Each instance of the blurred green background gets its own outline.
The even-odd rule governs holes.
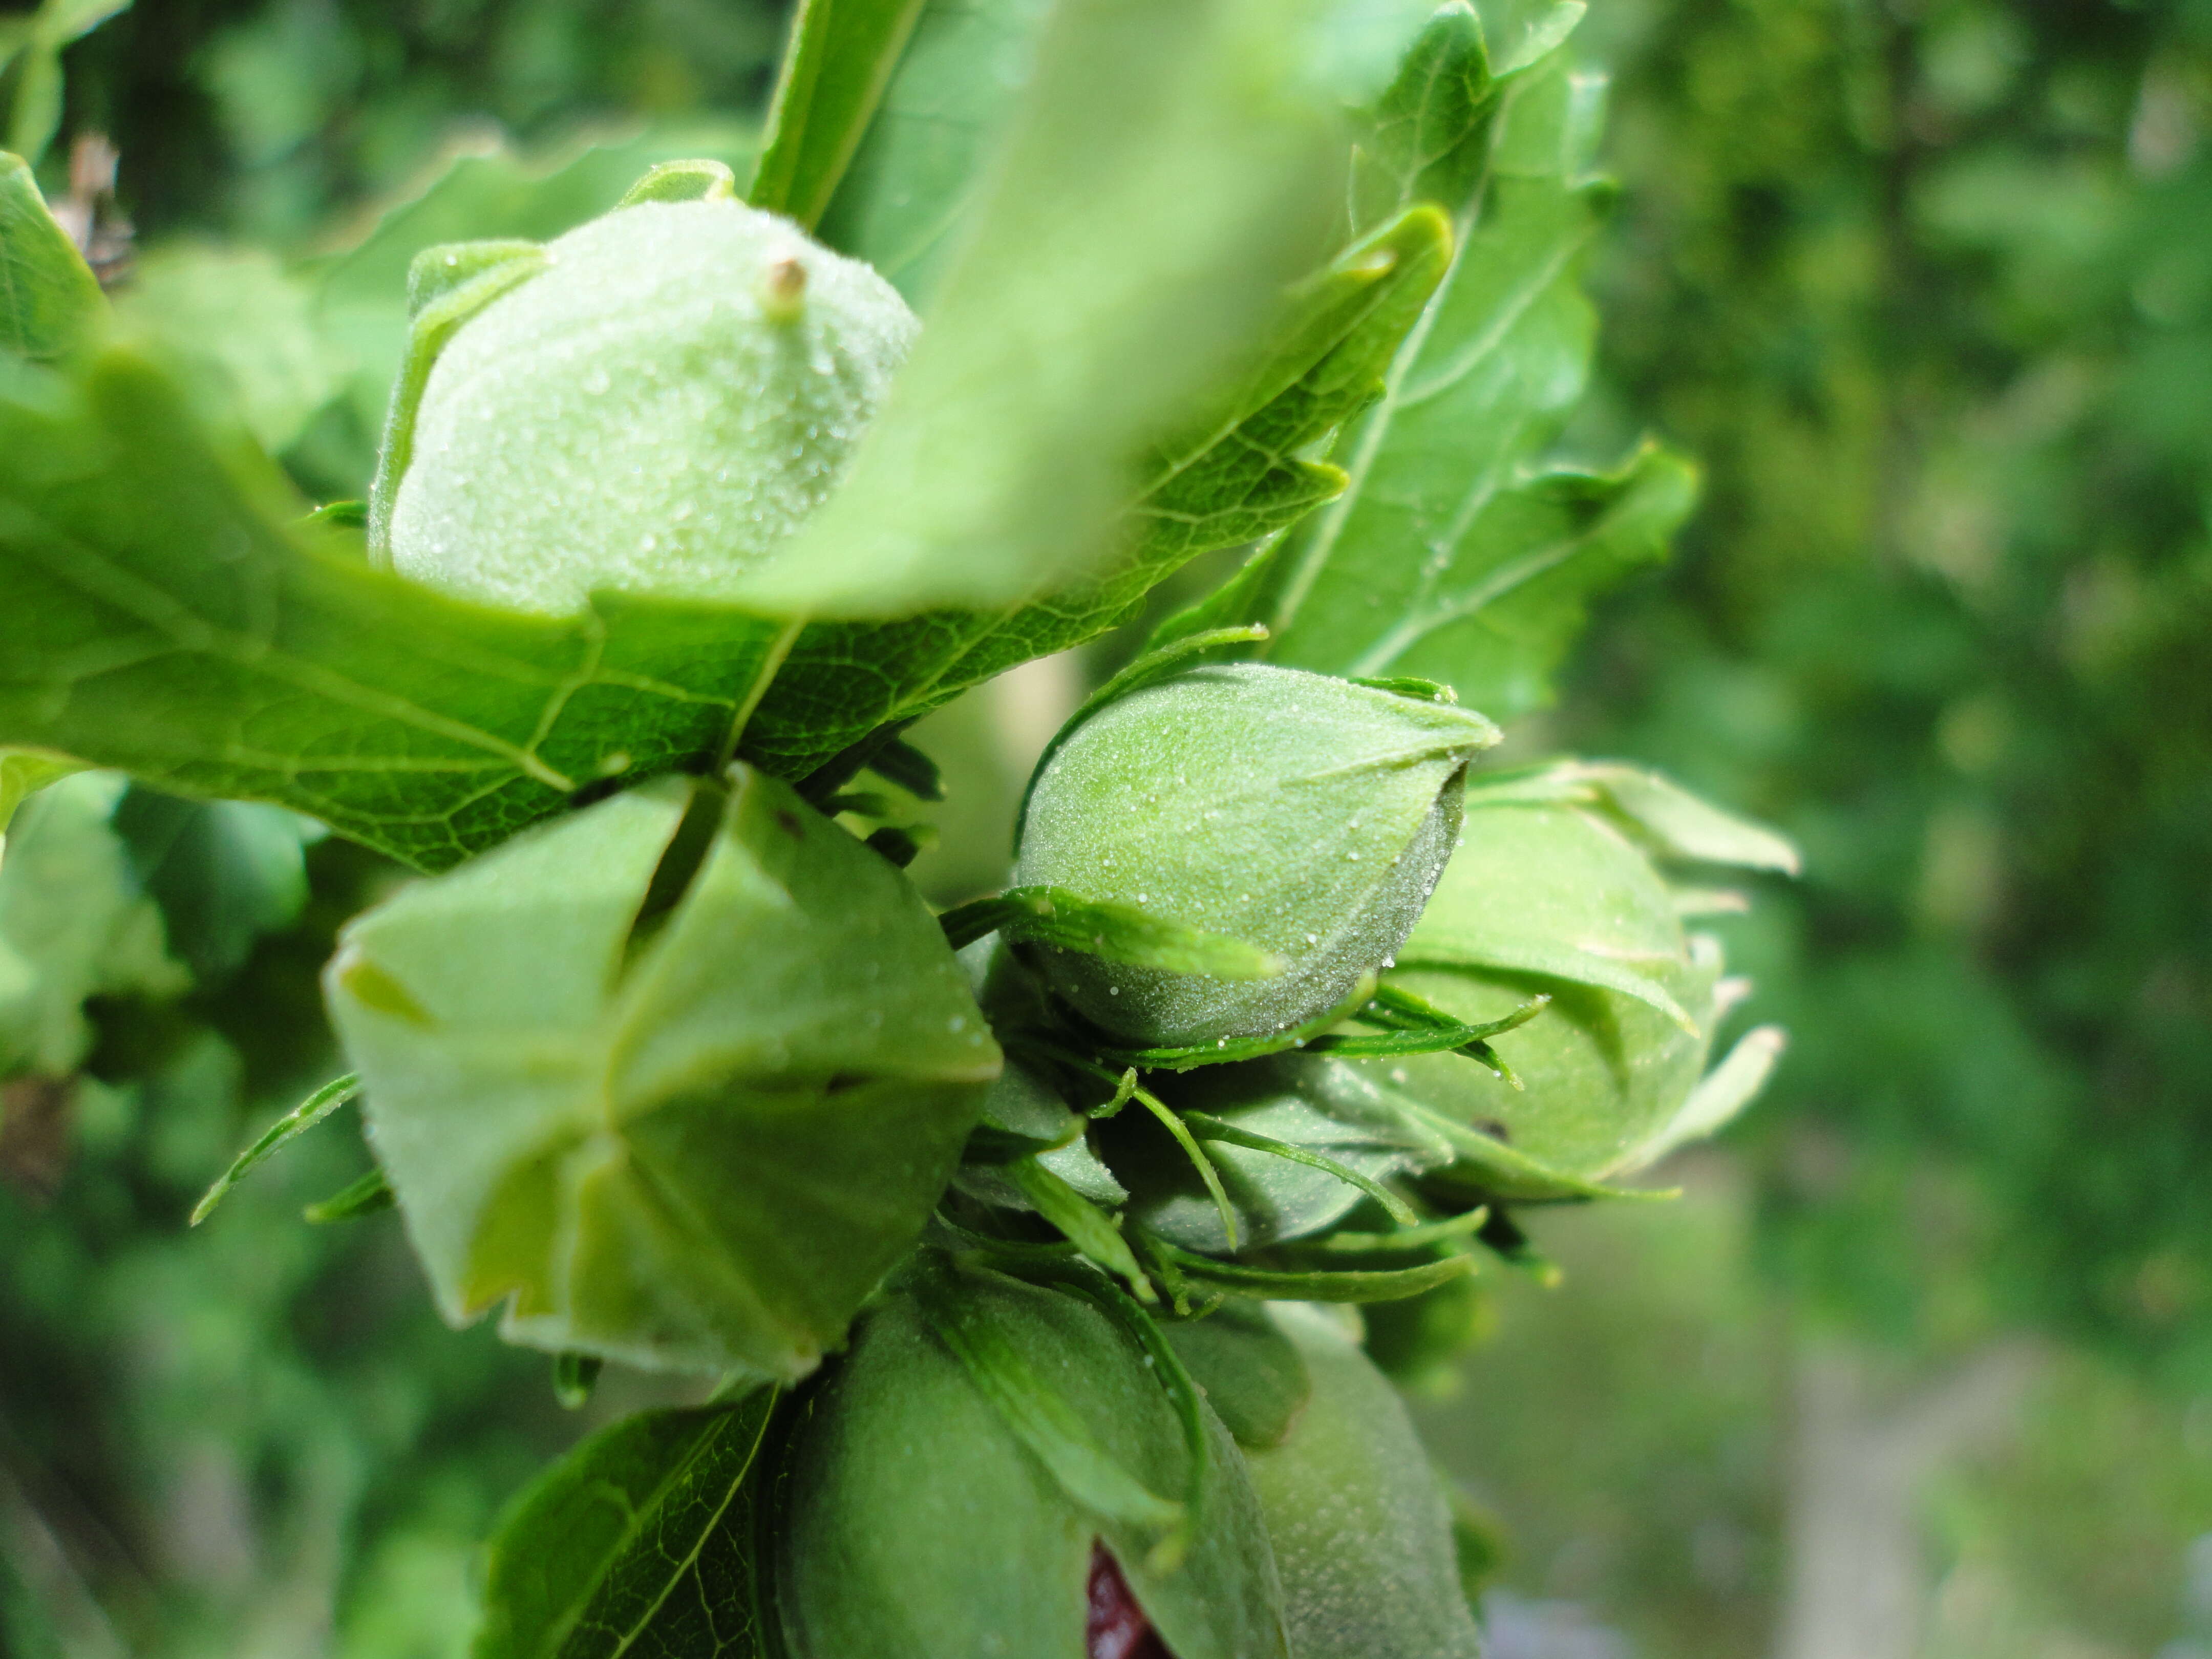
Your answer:
[[[2212,4],[2059,0],[1597,0],[1581,49],[1614,83],[1608,160],[1626,192],[1590,277],[1605,319],[1600,383],[1565,443],[1600,459],[1653,430],[1704,459],[1707,492],[1669,569],[1604,606],[1565,697],[1512,743],[1644,759],[1798,837],[1809,872],[1726,927],[1730,957],[1759,982],[1745,1018],[1787,1022],[1796,1042],[1768,1095],[1722,1144],[1678,1163],[1682,1200],[1534,1217],[1563,1282],[1494,1274],[1488,1340],[1419,1403],[1431,1443],[1504,1540],[1488,1609],[1494,1659],[2212,1659]],[[296,1217],[366,1167],[348,1133],[311,1138],[187,1235],[191,1202],[248,1133],[333,1070],[310,987],[332,929],[392,872],[277,812],[191,808],[93,778],[48,793],[17,822],[0,878],[0,1656],[455,1656],[466,1638],[475,1542],[537,1461],[651,1392],[614,1376],[584,1413],[557,1409],[540,1358],[438,1326],[389,1216],[318,1230]],[[367,475],[411,249],[452,234],[545,234],[604,207],[647,161],[684,152],[744,157],[780,40],[779,7],[721,0],[56,0],[0,13],[0,111],[59,197],[76,137],[106,132],[122,155],[116,205],[137,230],[137,307],[172,327],[251,301],[258,322],[246,419],[314,495],[354,495]],[[1035,665],[934,717],[921,735],[957,783],[919,875],[945,900],[995,884],[1008,796],[1099,659]],[[56,977],[51,943],[90,939]]]

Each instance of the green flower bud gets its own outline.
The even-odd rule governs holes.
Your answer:
[[[1469,759],[1498,735],[1479,714],[1300,671],[1242,663],[1202,669],[1123,695],[1080,722],[1040,767],[1026,810],[1015,878],[1019,887],[1058,889],[1089,903],[1127,908],[1273,956],[1279,972],[1243,981],[1144,965],[1050,943],[1023,947],[1056,993],[1103,1031],[1141,1045],[1191,1045],[1281,1033],[1323,1016],[1387,964],[1419,914],[1458,835],[1460,781]]]
[[[736,201],[722,174],[704,200],[638,200],[550,242],[473,245],[428,250],[414,272],[415,337],[409,370],[397,392],[372,513],[372,544],[398,572],[460,597],[544,614],[573,614],[599,588],[708,599],[722,598],[828,495],[919,326],[898,294],[866,265],[829,252],[790,222]]]
[[[1460,1577],[1446,1494],[1396,1393],[1342,1326],[1310,1304],[1285,1304],[1271,1310],[1277,1326],[1296,1347],[1310,1379],[1310,1396],[1279,1445],[1247,1448],[1247,1462],[1276,1557],[1295,1659],[1477,1659],[1481,1644]]]
[[[1685,930],[1682,915],[1710,897],[1670,885],[1654,860],[1660,853],[1789,869],[1795,856],[1776,836],[1722,814],[1647,774],[1569,763],[1528,780],[1469,791],[1462,842],[1389,981],[1470,1024],[1498,1018],[1540,994],[1552,999],[1540,1016],[1491,1042],[1522,1088],[1483,1066],[1449,1054],[1356,1063],[1367,1079],[1504,1144],[1511,1156],[1502,1164],[1466,1171],[1480,1190],[1502,1196],[1545,1196],[1551,1176],[1593,1181],[1638,1169],[1682,1139],[1716,1127],[1756,1091],[1781,1043],[1773,1027],[1753,1032],[1709,1080],[1705,1073],[1716,1025],[1732,1001],[1717,939]]]
[[[857,1327],[852,1346],[812,1395],[792,1447],[775,1571],[778,1603],[792,1659],[939,1659],[992,1653],[1035,1659],[1087,1659],[1093,1587],[1129,1601],[1177,1659],[1287,1659],[1279,1584],[1250,1482],[1231,1434],[1203,1401],[1192,1400],[1202,1431],[1206,1464],[1193,1493],[1190,1444],[1155,1357],[1090,1297],[950,1266],[926,1252],[915,1286],[880,1298]]]
[[[930,1216],[1000,1058],[933,916],[901,873],[770,777],[735,768],[733,790],[672,779],[620,795],[515,839],[447,874],[415,884],[349,925],[325,979],[332,1019],[365,1087],[368,1128],[444,1315],[458,1325],[504,1302],[510,1339],[647,1366],[750,1370],[788,1380],[810,1371]]]

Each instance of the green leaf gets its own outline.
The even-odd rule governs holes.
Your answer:
[[[322,835],[319,827],[281,809],[244,801],[193,802],[143,788],[133,788],[118,805],[111,821],[127,845],[143,887],[161,907],[171,953],[186,963],[202,988],[213,986],[243,966],[260,937],[285,928],[296,918],[307,896],[304,846]]]
[[[884,723],[912,719],[1018,662],[1071,647],[1127,621],[1152,586],[1200,553],[1255,539],[1285,528],[1340,488],[1341,475],[1299,457],[1382,392],[1383,371],[1449,263],[1449,231],[1441,214],[1413,210],[1356,244],[1304,283],[1265,360],[1222,401],[1213,420],[1155,458],[1123,520],[1124,549],[1104,572],[1036,602],[993,611],[939,611],[896,623],[816,623],[805,629],[745,734],[746,755],[785,776],[802,776]]]
[[[218,453],[194,428],[173,388],[142,360],[112,349],[77,386],[53,378],[0,379],[0,740],[114,766],[182,793],[260,799],[303,811],[420,868],[442,868],[569,805],[577,790],[679,766],[714,766],[775,662],[781,625],[714,606],[606,599],[579,619],[538,619],[471,606],[369,568],[343,537],[289,530],[285,487],[257,457]]]
[[[921,9],[923,0],[800,0],[769,112],[762,155],[746,195],[750,204],[783,215],[810,228],[821,218],[867,129]]]
[[[0,153],[0,349],[36,361],[57,360],[76,348],[107,311],[98,281],[70,237],[50,213],[29,167],[19,155]]]
[[[1050,9],[1048,0],[927,0],[869,126],[817,229],[823,241],[874,265],[918,309],[926,304],[983,193],[988,160],[997,149],[1032,72],[1036,46]]]
[[[767,1387],[732,1403],[641,1413],[598,1432],[539,1477],[506,1511],[487,1549],[484,1622],[471,1649],[472,1659],[615,1659],[624,1654],[718,1655],[731,1659],[766,1659],[780,1651],[769,1628],[773,1615],[759,1539],[766,1522],[781,1393]]]
[[[1655,558],[1689,504],[1691,472],[1679,459],[1646,449],[1613,474],[1529,471],[1533,456],[1553,437],[1587,379],[1594,319],[1578,285],[1578,268],[1610,199],[1610,188],[1585,172],[1595,129],[1597,83],[1569,73],[1556,45],[1528,67],[1503,72],[1492,64],[1474,11],[1458,3],[1441,9],[1376,112],[1360,191],[1376,210],[1432,195],[1450,207],[1459,240],[1450,270],[1392,366],[1385,397],[1346,433],[1336,453],[1349,487],[1237,584],[1237,617],[1270,627],[1269,659],[1352,676],[1416,675],[1453,685],[1468,703],[1503,718],[1547,699],[1549,677],[1581,623],[1586,599],[1636,564]],[[1572,9],[1555,9],[1531,44],[1554,40]]]
[[[0,749],[0,851],[4,849],[6,831],[18,808],[33,794],[55,781],[84,769],[82,763],[66,757],[25,749]]]
[[[214,372],[249,434],[271,454],[289,448],[314,414],[341,388],[344,368],[314,326],[312,290],[264,251],[174,244],[136,262],[132,280],[117,307],[118,320],[157,339],[166,350]]]
[[[93,994],[173,996],[189,988],[189,975],[166,953],[161,911],[142,889],[125,845],[108,821],[126,781],[110,774],[82,774],[52,782],[19,811],[0,863],[0,1078],[24,1070],[64,1077],[84,1059],[94,1036],[82,1005]]]
[[[814,1368],[885,1273],[920,1235],[953,1170],[1000,1057],[933,915],[902,874],[774,779],[738,768],[731,790],[670,779],[615,796],[399,894],[349,924],[325,981],[333,1023],[366,1087],[365,1116],[442,1313],[457,1326],[502,1304],[509,1339],[657,1368],[749,1371],[793,1381]]]
[[[969,236],[933,296],[922,335],[835,497],[762,568],[745,592],[767,608],[807,604],[820,615],[883,617],[944,605],[997,605],[1037,597],[1096,569],[1116,551],[1120,513],[1146,450],[1188,420],[1206,390],[1247,363],[1253,344],[1279,312],[1281,289],[1313,256],[1331,210],[1334,112],[1301,56],[1321,0],[1062,0],[1047,25],[1035,76]]]

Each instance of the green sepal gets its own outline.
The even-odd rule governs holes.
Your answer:
[[[1282,973],[1284,963],[1277,955],[1238,939],[1184,926],[1131,906],[1090,902],[1066,890],[1049,886],[1014,887],[994,897],[971,902],[941,918],[949,940],[957,950],[994,931],[1012,941],[1051,945],[1086,952],[1109,961],[1237,981],[1267,979]]]
[[[1034,1284],[939,1258],[915,1264],[927,1290],[901,1283],[869,1309],[846,1356],[825,1375],[796,1441],[777,1571],[792,1659],[923,1659],[995,1650],[1030,1659],[1085,1659],[1087,1577],[1095,1544],[1112,1554],[1159,1636],[1178,1659],[1285,1659],[1279,1581],[1235,1440],[1192,1386],[1174,1350],[1139,1335],[1148,1316],[1088,1268],[1060,1283]],[[1204,1517],[1180,1559],[1158,1559],[1173,1516],[1194,1510]]]
[[[532,241],[503,240],[434,246],[422,251],[410,264],[408,285],[410,327],[406,349],[389,406],[377,468],[368,499],[368,543],[373,562],[389,567],[391,515],[400,483],[412,457],[414,429],[422,395],[438,357],[461,326],[495,300],[544,270],[550,261],[545,248]]]
[[[195,1206],[188,1218],[188,1225],[198,1226],[236,1184],[261,1163],[296,1137],[312,1128],[358,1096],[361,1085],[358,1074],[348,1073],[318,1088],[242,1151]]]
[[[397,1200],[384,1171],[374,1168],[327,1199],[303,1206],[302,1218],[312,1224],[327,1224],[356,1219],[394,1207]]]
[[[655,164],[625,192],[615,205],[618,210],[649,202],[676,202],[732,200],[738,197],[734,173],[726,164],[710,159],[685,159]]]
[[[1159,1241],[1156,1247],[1193,1283],[1233,1295],[1262,1300],[1348,1304],[1388,1301],[1419,1295],[1474,1270],[1471,1259],[1460,1255],[1407,1268],[1375,1270],[1281,1270],[1219,1260]]]

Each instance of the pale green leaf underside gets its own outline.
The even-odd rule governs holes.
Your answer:
[[[1144,450],[1181,421],[1276,311],[1281,289],[1316,252],[1330,205],[1332,121],[1318,96],[1300,96],[1294,60],[1317,0],[1290,6],[1246,0],[1063,0],[1046,26],[1033,82],[994,170],[990,193],[932,301],[921,339],[855,455],[845,485],[757,576],[748,594],[765,608],[802,608],[823,616],[889,617],[942,605],[998,605],[1037,595],[1112,556],[1120,511]]]

